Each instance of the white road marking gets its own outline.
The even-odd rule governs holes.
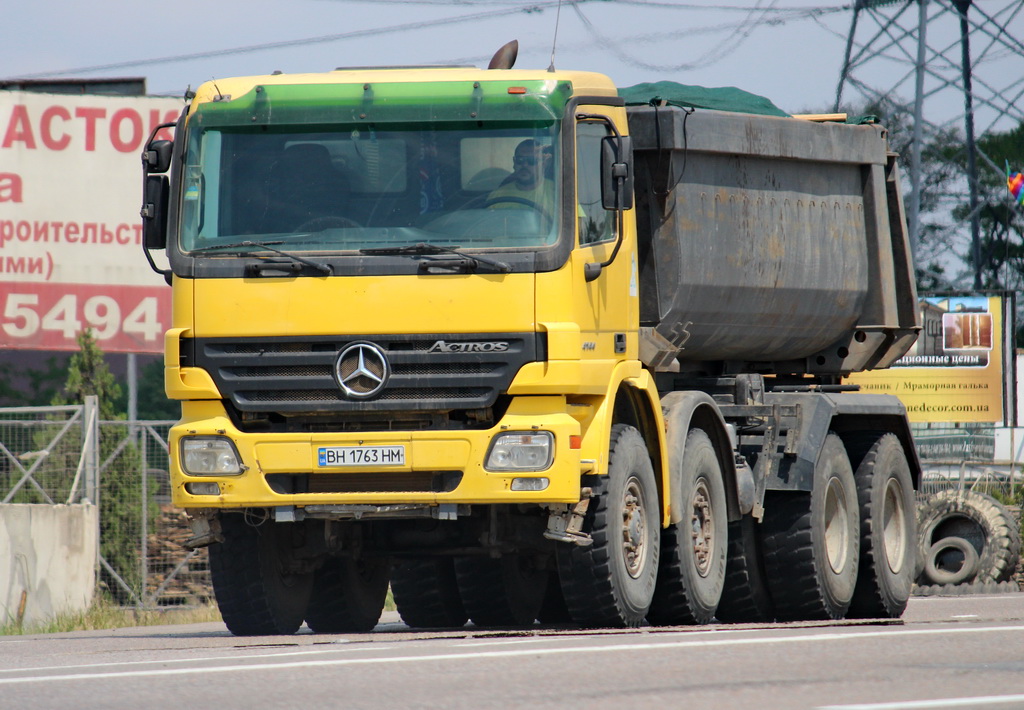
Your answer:
[[[538,656],[633,651],[668,650],[737,645],[763,645],[863,639],[887,636],[998,633],[1023,632],[1024,626],[934,629],[892,629],[884,631],[812,634],[774,638],[735,638],[653,643],[611,644],[599,646],[579,646],[567,648],[535,648],[531,649],[452,653],[374,658],[313,659],[295,662],[269,663],[194,668],[162,669],[22,677],[0,679],[0,685],[79,680],[192,675],[246,671],[265,671],[299,668],[330,667],[381,664],[394,664],[506,658],[525,656]]]
[[[1001,696],[987,696],[894,702],[867,704],[861,704],[822,706],[817,710],[907,710],[937,708],[952,708],[961,707],[972,708],[984,705],[990,705],[1008,703],[1018,703],[1024,701],[1024,695],[1005,695]]]
[[[555,641],[561,641],[576,640],[571,637],[565,636],[547,636],[547,637],[508,639],[496,641],[465,642],[453,644],[456,647],[476,647],[487,646],[516,645],[536,643],[545,643]]]
[[[160,659],[141,661],[115,661],[100,663],[51,666],[43,666],[19,668],[0,668],[0,673],[13,673],[31,671],[35,672],[44,671],[59,671],[68,669],[99,668],[125,666],[214,661],[225,660],[237,661],[242,660],[297,656],[367,650],[385,650],[392,650],[394,646],[387,646],[367,644],[362,647],[347,647],[343,649],[336,648],[321,650],[280,652],[281,653],[264,653],[245,656],[240,655],[173,658]]]

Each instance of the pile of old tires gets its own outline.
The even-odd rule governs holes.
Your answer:
[[[1007,508],[991,496],[974,491],[950,489],[930,495],[919,502],[918,511],[919,555],[918,572],[914,593],[921,596],[954,595],[978,593],[999,593],[1020,591],[1013,578],[1020,560],[1021,542],[1019,524]]]

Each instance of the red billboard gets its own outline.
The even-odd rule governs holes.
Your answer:
[[[142,254],[140,209],[142,181],[140,155],[144,142],[156,125],[176,120],[182,108],[181,100],[149,97],[44,94],[0,91],[0,349],[77,350],[77,333],[91,327],[105,352],[160,353],[164,331],[170,326],[170,288],[149,267]]]

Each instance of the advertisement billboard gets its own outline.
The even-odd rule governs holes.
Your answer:
[[[1010,295],[926,296],[920,300],[922,331],[914,347],[889,369],[858,373],[847,378],[849,383],[860,385],[863,392],[894,394],[905,404],[911,423],[984,423],[1012,425],[1015,411],[1012,405],[1014,360],[1012,346],[1013,301]]]
[[[170,288],[149,267],[142,254],[140,209],[142,185],[140,156],[144,142],[156,125],[176,120],[182,110],[182,100],[152,97],[46,94],[0,90],[0,349],[77,350],[76,335],[90,327],[106,352],[160,353],[163,333],[170,326]]]

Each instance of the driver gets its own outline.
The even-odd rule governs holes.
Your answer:
[[[553,161],[553,154],[550,146],[546,147],[534,139],[527,139],[518,144],[514,153],[512,174],[488,195],[489,207],[499,209],[533,207],[541,211],[549,218],[555,214],[554,183],[547,176]]]

